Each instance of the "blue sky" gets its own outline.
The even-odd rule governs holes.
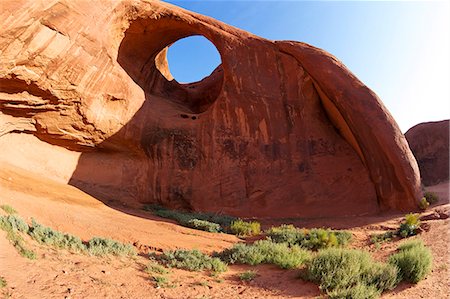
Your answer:
[[[295,40],[309,43],[330,52],[338,58],[368,86],[378,94],[390,111],[404,132],[412,126],[420,122],[446,119],[450,118],[450,3],[446,1],[346,1],[166,1],[179,6],[209,16],[262,37],[274,40]],[[220,57],[211,44],[199,37],[192,37],[177,42],[169,50],[169,66],[174,77],[181,82],[191,82],[202,78],[210,73],[220,62]]]

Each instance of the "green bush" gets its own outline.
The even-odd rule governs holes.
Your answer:
[[[255,271],[250,270],[239,274],[238,276],[241,281],[252,281],[257,276],[257,272]]]
[[[197,250],[176,250],[174,251],[169,251],[165,252],[160,256],[158,258],[161,262],[168,266],[191,271],[195,271],[210,270],[216,273],[219,273],[227,271],[227,265],[217,258],[208,256]]]
[[[307,269],[307,278],[312,281],[318,283],[321,289],[326,292],[332,298],[376,298],[385,290],[393,289],[398,283],[397,274],[397,268],[389,264],[375,263],[368,253],[358,250],[338,248],[329,248],[321,250],[308,264]],[[367,297],[362,296],[367,292]]]
[[[411,236],[416,235],[418,230],[420,226],[419,214],[414,214],[410,213],[410,214],[405,215],[405,221],[401,223],[399,228],[398,235],[404,238]]]
[[[19,233],[20,232],[26,233],[29,229],[28,224],[20,217],[16,215],[9,215],[7,216],[0,216],[0,229],[4,230],[7,234],[7,238],[10,242],[16,249],[20,255],[29,259],[36,259],[36,253],[26,247],[25,241]]]
[[[187,226],[192,228],[205,231],[210,232],[216,233],[221,231],[221,227],[219,224],[204,220],[194,219],[192,219],[187,222]]]
[[[427,201],[425,197],[423,197],[419,202],[419,204],[418,205],[421,210],[425,210],[429,207],[430,203]]]
[[[273,242],[280,243],[286,243],[290,245],[298,245],[305,248],[313,250],[324,248],[340,246],[344,246],[348,244],[352,237],[351,233],[344,231],[334,231],[327,229],[310,229],[312,230],[296,228],[292,225],[282,225],[278,227],[273,227],[266,231],[267,235]]]
[[[68,234],[57,231],[49,227],[46,227],[38,223],[32,218],[32,224],[28,232],[31,237],[35,240],[42,244],[50,245],[55,247],[72,251],[76,252],[80,252],[85,250],[86,248],[81,239],[73,235]]]
[[[232,222],[230,228],[231,232],[236,235],[240,237],[252,236],[260,234],[261,230],[261,228],[260,223],[255,221],[249,222],[244,221],[240,219],[239,219]]]
[[[281,268],[288,269],[297,268],[306,262],[310,257],[310,253],[296,245],[290,246],[286,243],[274,243],[269,240],[260,240],[248,245],[240,243],[234,245],[231,249],[227,249],[218,255],[225,261],[232,264],[236,263],[243,264],[255,265],[263,263],[274,264]]]
[[[371,235],[370,239],[373,244],[390,241],[395,237],[396,233],[395,231],[390,231],[380,234],[375,234]]]
[[[357,283],[357,284],[348,288],[338,289],[328,292],[328,297],[331,299],[374,299],[378,298],[381,294],[379,290],[378,290],[373,286]]]
[[[17,212],[14,208],[8,205],[4,204],[5,205],[0,205],[0,208],[6,212],[8,214],[16,214]]]
[[[130,244],[124,244],[114,240],[105,238],[95,237],[88,241],[87,247],[87,251],[92,255],[101,256],[110,254],[115,255],[128,255],[133,256],[137,254],[136,249]]]
[[[424,198],[426,199],[428,203],[433,204],[439,201],[439,198],[437,194],[429,191],[426,191],[424,194]]]
[[[392,255],[389,259],[389,263],[395,266],[399,269],[398,275],[399,279],[405,280],[409,282],[416,283],[423,279],[430,273],[432,266],[432,255],[430,250],[424,246],[423,242],[418,240],[407,242],[401,244],[398,248],[398,253]]]
[[[1,228],[6,231],[11,230],[26,233],[28,232],[29,228],[28,224],[19,216],[17,215],[9,215],[5,216],[0,216],[0,228]]]
[[[307,234],[307,229],[301,229],[297,228],[292,225],[286,225],[284,224],[278,227],[272,227],[266,231],[267,236],[274,242],[279,243],[286,243],[291,245],[300,244],[299,240],[305,239]]]
[[[169,274],[169,271],[165,268],[157,263],[153,261],[152,261],[148,264],[147,265],[145,271],[148,273],[155,273],[164,275],[165,274]]]
[[[33,251],[26,248],[25,242],[19,232],[28,233],[33,239],[42,244],[48,245],[76,252],[88,252],[94,255],[103,255],[107,254],[124,255],[135,255],[137,250],[131,245],[127,244],[123,244],[113,240],[100,238],[93,238],[85,245],[80,238],[70,234],[63,233],[37,223],[33,218],[31,227],[20,217],[17,215],[8,215],[6,216],[0,216],[0,229],[7,231],[7,237],[22,256],[32,259],[36,259],[36,255]]]
[[[168,286],[169,281],[168,281],[167,277],[163,276],[154,275],[153,274],[152,279],[155,283],[156,287],[160,288],[164,288],[164,287]]]

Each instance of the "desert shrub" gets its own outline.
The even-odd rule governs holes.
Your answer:
[[[424,193],[424,197],[428,203],[433,204],[439,201],[439,198],[437,194],[429,191],[427,191]]]
[[[408,250],[417,247],[424,247],[423,241],[419,239],[416,239],[412,240],[406,241],[400,244],[399,244],[397,249],[400,251]]]
[[[36,259],[36,253],[33,251],[27,248],[25,241],[19,233],[20,232],[26,233],[29,228],[27,223],[20,217],[16,215],[9,215],[5,216],[0,216],[0,229],[4,230],[7,234],[6,238],[10,241],[10,243],[14,246],[21,256],[25,257],[29,259]]]
[[[216,273],[219,273],[227,271],[227,265],[219,259],[215,257],[211,257],[197,250],[177,250],[173,251],[169,251],[165,252],[157,258],[167,266],[191,271],[195,271],[210,270]]]
[[[156,287],[160,288],[164,288],[164,287],[168,286],[169,281],[168,281],[167,277],[164,276],[154,275],[153,274],[152,279],[155,283]]]
[[[220,253],[217,254],[222,260],[228,263],[232,264],[236,263],[243,264],[255,265],[263,263],[266,257],[264,253],[258,245],[256,241],[253,245],[247,245],[242,243],[238,243],[234,245],[231,249],[226,249]]]
[[[221,231],[221,227],[219,224],[204,220],[194,219],[192,219],[187,222],[187,226],[193,228],[200,230],[206,231],[208,232],[212,232],[216,233]]]
[[[85,250],[85,246],[82,242],[81,239],[75,236],[57,231],[49,227],[46,227],[38,223],[32,218],[32,224],[28,232],[31,237],[35,240],[42,244],[50,245],[58,248],[65,249],[73,251],[78,252]]]
[[[406,215],[405,216],[405,221],[401,223],[398,231],[398,235],[404,238],[411,236],[416,235],[419,227],[420,225],[419,214],[414,214],[410,213]]]
[[[26,233],[28,232],[29,228],[28,224],[19,216],[17,215],[8,215],[6,216],[0,216],[0,228],[1,228],[6,231],[10,230],[15,231]]]
[[[334,231],[327,229],[310,229],[312,230],[296,228],[292,225],[282,225],[278,227],[272,227],[266,232],[268,236],[273,242],[280,243],[286,243],[290,245],[298,245],[305,248],[313,250],[330,247],[343,246],[347,245],[350,241],[352,236],[348,231]]]
[[[260,223],[255,221],[247,222],[240,219],[239,219],[232,222],[230,227],[230,231],[234,234],[241,237],[252,236],[257,235],[260,233],[261,229]]]
[[[301,229],[297,228],[292,225],[286,225],[284,224],[278,227],[272,227],[266,231],[267,234],[273,242],[280,243],[286,243],[290,245],[298,244],[300,240],[306,238],[307,233],[307,229]]]
[[[396,233],[395,231],[388,231],[381,234],[375,234],[371,235],[370,240],[373,244],[385,242],[390,241],[395,237]]]
[[[357,284],[348,288],[338,289],[331,291],[327,293],[330,299],[374,299],[379,298],[380,294],[382,293],[373,286],[357,283]]]
[[[7,281],[2,277],[0,277],[0,288],[3,288],[7,286]]]
[[[349,232],[344,230],[337,230],[335,231],[331,231],[336,237],[337,241],[339,246],[345,246],[351,242],[352,238],[352,233]]]
[[[389,263],[395,266],[399,269],[398,275],[399,279],[408,281],[409,282],[416,283],[423,279],[430,273],[432,266],[432,256],[431,252],[428,248],[424,246],[423,242],[419,240],[414,241],[406,242],[402,244],[398,247],[398,253],[391,255],[389,259]]]
[[[232,264],[236,263],[243,264],[255,265],[263,263],[274,264],[282,268],[287,269],[297,268],[304,263],[310,258],[310,253],[296,245],[289,246],[287,243],[275,243],[269,240],[260,240],[248,245],[240,243],[234,245],[231,249],[227,249],[219,254],[222,260]]]
[[[236,218],[230,216],[211,213],[206,213],[186,212],[174,210],[170,210],[157,205],[144,205],[144,210],[153,212],[157,216],[170,219],[177,221],[180,225],[193,228],[204,230],[203,228],[216,230],[218,231],[226,231],[227,229]],[[206,224],[200,225],[201,221],[206,221],[211,224]],[[193,227],[193,222],[199,224],[198,227]],[[220,228],[217,230],[214,224],[218,224]]]
[[[424,196],[419,202],[419,204],[418,205],[421,210],[426,210],[429,206],[430,204]]]
[[[241,281],[252,281],[257,276],[257,272],[255,271],[250,270],[239,274],[238,276]]]
[[[6,212],[8,214],[16,214],[17,212],[12,206],[4,204],[5,205],[0,205],[0,208]]]
[[[374,262],[368,253],[363,251],[338,248],[328,248],[320,251],[308,264],[306,277],[310,280],[319,284],[320,288],[328,294],[332,298],[377,298],[382,291],[394,288],[398,284],[397,273],[397,268],[391,265]],[[364,297],[364,292],[367,292],[367,297]]]
[[[109,254],[116,255],[128,255],[133,256],[137,254],[136,249],[131,244],[127,244],[121,243],[115,240],[105,238],[93,237],[87,244],[87,250],[90,254],[98,256],[109,255]]]
[[[152,261],[148,263],[145,269],[145,272],[150,273],[155,273],[164,275],[165,274],[169,274],[169,271],[164,267],[154,261]]]
[[[388,263],[371,262],[368,268],[363,271],[361,276],[362,282],[369,286],[375,287],[375,289],[381,292],[385,290],[390,290],[395,288],[400,281],[398,278],[398,268]]]

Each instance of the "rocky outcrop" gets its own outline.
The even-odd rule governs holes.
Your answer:
[[[69,182],[103,200],[112,199],[137,202],[155,202],[172,207],[221,212],[242,216],[277,217],[315,217],[374,213],[380,210],[414,208],[421,193],[418,168],[405,139],[394,120],[377,96],[330,54],[304,43],[283,41],[272,42],[204,16],[162,2],[148,1],[93,2],[83,1],[27,1],[1,2],[0,17],[0,99],[1,119],[9,119],[0,125],[2,134],[30,133],[43,141],[82,153]],[[174,42],[189,35],[202,35],[215,44],[223,63],[208,77],[193,84],[180,84],[173,79],[167,65],[166,48]]]
[[[442,121],[421,123],[409,129],[405,134],[411,149],[418,163],[423,184],[429,186],[444,182],[449,180],[449,133],[449,120],[444,120]]]

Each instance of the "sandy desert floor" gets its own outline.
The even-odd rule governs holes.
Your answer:
[[[33,217],[44,225],[88,239],[95,236],[109,237],[124,242],[135,243],[141,252],[137,257],[106,257],[102,258],[72,253],[43,246],[30,239],[25,240],[37,253],[37,260],[29,260],[20,256],[14,247],[7,241],[5,232],[0,231],[0,274],[7,282],[7,287],[0,289],[4,298],[238,298],[314,298],[321,295],[317,285],[298,279],[298,270],[282,270],[270,265],[255,266],[230,266],[228,271],[218,277],[211,277],[204,273],[170,269],[170,288],[157,288],[144,269],[148,261],[146,252],[180,248],[196,248],[206,252],[217,251],[231,246],[241,240],[232,235],[211,233],[185,228],[141,210],[138,206],[126,206],[112,202],[108,206],[76,188],[34,176],[13,166],[0,168],[0,204],[10,204],[28,221]],[[449,219],[425,221],[430,229],[418,235],[431,249],[434,257],[432,274],[416,285],[402,283],[393,291],[383,294],[382,298],[448,298],[450,293]],[[383,260],[397,248],[398,241],[383,243],[379,249],[370,244],[369,236],[374,233],[396,228],[402,220],[403,214],[377,216],[303,220],[299,219],[261,220],[263,228],[284,223],[291,223],[303,227],[329,227],[349,230],[355,236],[351,246],[369,250],[377,260]],[[441,200],[424,213],[430,213],[436,210],[449,212],[449,182],[426,188],[440,195]],[[253,268],[258,274],[255,280],[247,283],[239,281],[237,274]]]

